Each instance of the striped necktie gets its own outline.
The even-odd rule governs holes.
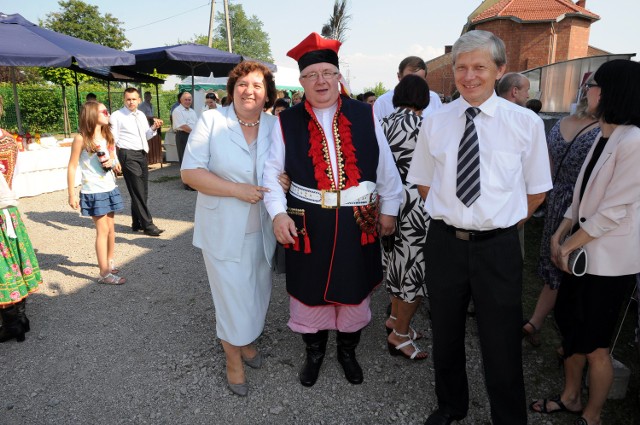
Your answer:
[[[465,111],[466,117],[466,121],[465,130],[459,146],[458,154],[456,195],[465,206],[470,207],[480,195],[480,166],[478,137],[473,119],[481,112],[479,108],[470,107]]]

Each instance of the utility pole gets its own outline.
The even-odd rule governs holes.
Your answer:
[[[208,37],[208,47],[211,48],[212,46],[212,39],[214,20],[214,10],[215,0],[212,0],[211,2],[210,19]]]
[[[226,23],[227,40],[228,44],[228,51],[232,54],[231,31],[230,18],[229,13],[229,9],[228,0],[224,0],[224,7]]]

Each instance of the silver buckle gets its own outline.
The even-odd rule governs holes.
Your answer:
[[[340,191],[325,190],[321,190],[321,208],[328,209],[336,209],[340,207]],[[326,205],[325,202],[325,194],[328,194],[327,193],[336,195],[336,205],[334,206]]]
[[[470,240],[470,232],[467,232],[459,230],[455,230],[455,237],[458,239],[468,241]]]

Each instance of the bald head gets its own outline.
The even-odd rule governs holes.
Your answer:
[[[524,107],[529,97],[530,82],[526,77],[521,74],[511,72],[513,73],[508,73],[503,76],[498,83],[497,92],[500,97]]]

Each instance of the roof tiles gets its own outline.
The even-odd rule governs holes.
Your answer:
[[[588,19],[594,20],[598,20],[599,16],[582,7],[578,6],[569,0],[502,0],[478,14],[471,17],[471,23],[475,23],[493,18],[503,18],[512,17],[524,21],[545,21],[554,20],[563,15],[570,14],[581,15]]]

